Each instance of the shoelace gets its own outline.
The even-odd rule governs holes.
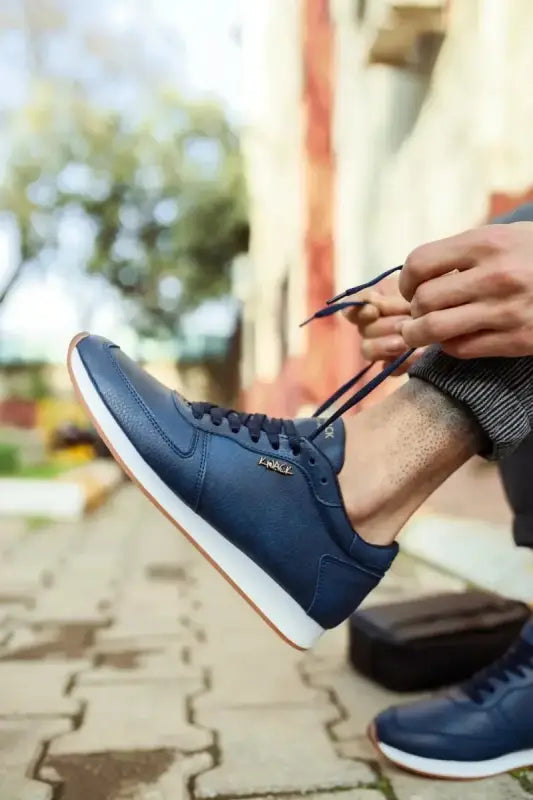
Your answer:
[[[198,420],[206,414],[210,416],[212,423],[217,426],[221,425],[226,418],[232,432],[237,434],[243,426],[248,429],[252,442],[258,443],[262,431],[266,434],[273,449],[279,449],[280,445],[279,436],[283,433],[287,435],[289,447],[296,455],[300,449],[299,440],[300,436],[293,421],[288,419],[272,418],[262,414],[250,414],[225,408],[206,402],[191,402],[192,413]]]
[[[481,704],[486,696],[493,694],[496,690],[495,684],[509,683],[513,677],[526,677],[526,670],[533,669],[533,645],[523,639],[519,639],[503,656],[490,666],[478,673],[471,679],[460,686],[462,690],[475,704]]]
[[[280,434],[287,434],[289,447],[296,454],[300,451],[299,434],[292,420],[268,417],[263,414],[249,414],[225,408],[207,402],[192,402],[191,406],[193,415],[198,419],[208,413],[214,425],[221,425],[224,419],[228,420],[231,430],[237,434],[243,426],[249,430],[251,441],[258,442],[262,432],[266,433],[273,449],[280,449]],[[313,440],[344,413],[358,404],[403,364],[413,353],[415,349],[410,349],[392,362],[340,406],[337,410],[324,420],[308,438]],[[363,307],[367,301],[345,301],[344,298],[352,296],[363,290],[374,286],[390,275],[402,269],[403,264],[388,270],[367,282],[350,288],[327,301],[325,307],[319,310],[302,323],[302,327],[315,319],[329,316],[350,307]],[[313,417],[319,417],[347,392],[354,387],[375,364],[373,361],[345,383],[324,402],[314,413]]]
[[[413,347],[393,361],[347,400],[318,427],[309,438],[313,439],[337,419],[349,410],[357,405],[394,372],[415,352]],[[331,315],[350,307],[362,307],[368,303],[364,301],[345,301],[344,298],[352,296],[379,283],[390,275],[401,270],[404,265],[399,265],[389,269],[372,279],[362,284],[349,288],[327,301],[325,307],[317,311],[300,325],[303,326],[315,319]],[[351,378],[336,391],[316,410],[313,416],[319,417],[338,400],[358,383],[376,363],[372,362]]]

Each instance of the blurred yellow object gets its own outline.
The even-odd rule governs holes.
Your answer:
[[[74,466],[85,463],[94,459],[95,453],[93,446],[88,444],[81,444],[72,447],[51,451],[48,456],[49,461],[60,466],[64,465],[66,467]]]
[[[39,401],[37,409],[37,423],[39,428],[46,432],[51,433],[59,426],[67,422],[82,426],[83,427],[88,425],[88,419],[80,404],[73,400],[54,398],[47,398]]]
[[[63,450],[51,451],[51,443],[56,430],[67,423],[71,423],[82,428],[86,428],[90,425],[88,419],[81,406],[74,400],[55,398],[46,398],[38,402],[37,409],[37,427],[41,432],[47,448],[50,452],[50,457],[54,462],[73,464],[83,463],[94,458],[94,450],[92,446],[87,444],[79,445]]]

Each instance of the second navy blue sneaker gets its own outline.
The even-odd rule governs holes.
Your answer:
[[[292,645],[304,649],[310,647],[325,630],[342,622],[379,582],[397,554],[397,545],[373,546],[358,536],[347,518],[337,478],[344,462],[345,434],[339,410],[324,422],[315,418],[299,420],[271,419],[262,414],[245,414],[203,402],[189,402],[154,379],[111,342],[98,336],[80,334],[71,342],[68,360],[72,381],[91,418],[118,462],[164,514],[175,523],[277,632]]]
[[[461,779],[486,777],[515,769],[533,766],[533,622],[528,622],[517,641],[501,659],[456,689],[431,699],[391,708],[378,715],[370,729],[370,738],[384,756],[403,768],[435,777]]]

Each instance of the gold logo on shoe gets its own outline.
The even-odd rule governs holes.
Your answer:
[[[258,462],[258,465],[263,466],[267,469],[271,470],[283,475],[293,476],[292,465],[282,462],[276,459],[268,458],[264,456],[261,456]]]

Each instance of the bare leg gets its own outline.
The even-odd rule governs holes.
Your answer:
[[[364,539],[375,544],[390,544],[411,515],[445,479],[463,464],[480,449],[482,440],[480,430],[470,414],[444,394],[429,384],[412,377],[408,382],[380,403],[345,421],[347,438],[345,463],[339,476],[339,480],[348,514],[353,526]]]

